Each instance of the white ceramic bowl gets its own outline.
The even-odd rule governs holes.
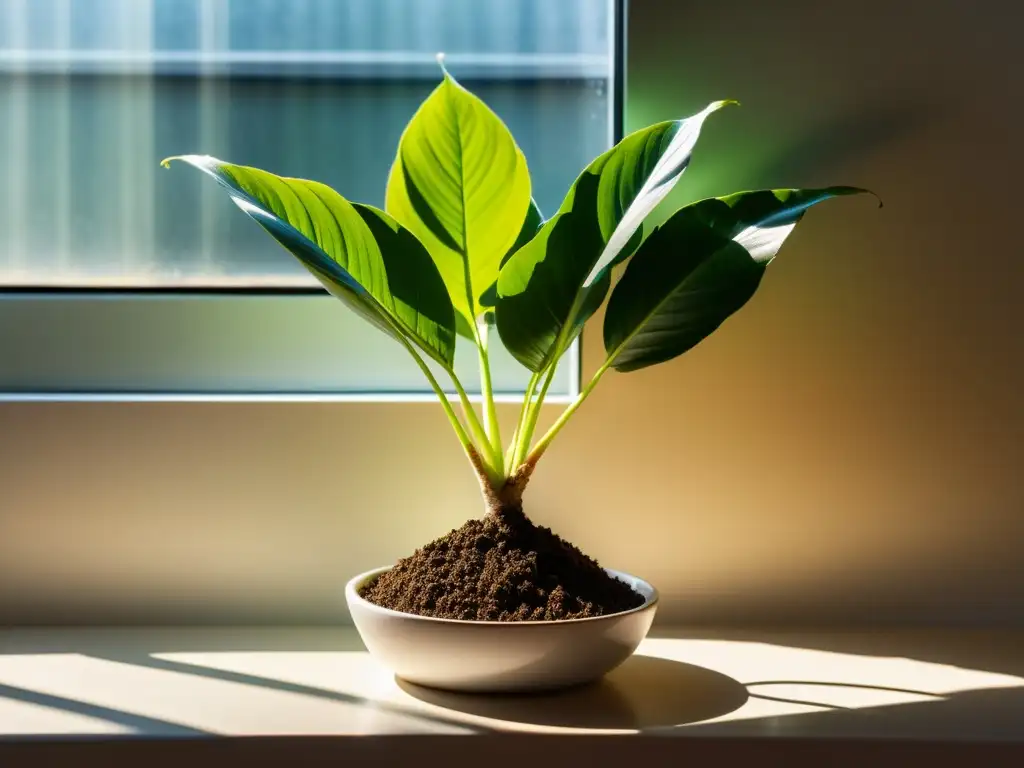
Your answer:
[[[618,571],[606,570],[612,576],[627,582],[646,599],[643,604],[633,610],[598,617],[556,621],[491,622],[432,618],[390,610],[364,600],[358,592],[369,580],[390,569],[386,566],[355,576],[346,586],[346,599],[355,625],[368,651],[400,678],[419,685],[458,691],[489,692],[533,691],[560,688],[596,680],[626,660],[645,637],[654,618],[658,597],[656,590],[645,581]]]

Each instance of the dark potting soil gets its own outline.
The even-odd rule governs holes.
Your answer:
[[[378,605],[402,612],[448,619],[506,621],[551,620],[595,617],[639,607],[645,599],[626,583],[607,575],[598,563],[545,527],[535,526],[520,510],[506,511],[500,515],[489,514],[486,518],[469,522],[416,551],[362,589],[361,597]]]

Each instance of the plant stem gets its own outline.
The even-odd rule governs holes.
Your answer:
[[[535,405],[530,408],[524,430],[521,432],[512,467],[513,472],[526,460],[526,454],[529,450],[530,445],[543,402],[553,378],[557,365],[565,350],[571,342],[572,330],[577,316],[582,304],[582,294],[577,294],[570,308],[567,319],[556,338],[554,346],[555,351],[550,362],[547,375],[545,379]]]
[[[506,459],[506,463],[511,471],[516,468],[513,462],[519,448],[521,436],[525,427],[525,421],[540,379],[541,373],[533,373],[528,383],[524,399]]]
[[[564,411],[544,435],[525,459],[529,463],[535,463],[543,454],[549,444],[591,393],[603,375],[608,369],[613,361],[614,357],[610,357],[598,370],[573,402]]]
[[[453,371],[449,370],[448,372],[457,392],[471,430],[476,439],[478,447],[483,454],[483,458],[488,468],[494,471],[494,475],[503,475],[503,459],[499,450],[497,457],[462,384]]]
[[[490,441],[490,446],[499,459],[503,462],[503,448],[493,393],[493,389],[489,358],[489,326],[485,320],[478,325],[476,334],[480,365],[484,416],[486,433]],[[504,465],[499,465],[498,469],[504,473]]]
[[[513,470],[519,467],[524,461],[534,433],[544,399],[553,379],[559,356],[555,356],[545,377],[536,401],[529,409],[524,427],[519,436],[519,444],[512,465]]]
[[[433,374],[422,358],[411,344],[402,336],[397,336],[399,340],[412,356],[429,382],[441,404],[460,442],[467,451],[475,450],[473,443],[449,401],[448,396],[440,386]]]

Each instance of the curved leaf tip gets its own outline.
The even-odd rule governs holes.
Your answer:
[[[172,156],[165,158],[159,162],[160,166],[166,169],[169,169],[172,162],[175,161],[181,161],[188,162],[184,159],[188,156],[177,155],[179,156]]]
[[[875,198],[878,203],[878,208],[880,209],[884,207],[884,203],[881,197],[873,191],[865,188],[851,187],[839,187],[845,191],[841,194],[867,194]]]
[[[803,208],[808,208],[820,201],[832,197],[855,195],[866,194],[874,198],[878,203],[878,208],[883,208],[884,204],[881,198],[878,194],[871,190],[864,188],[849,186],[832,186],[820,190],[821,197],[807,201]],[[735,197],[746,193],[738,193],[728,197]],[[787,190],[787,192],[796,192],[800,190]]]
[[[878,208],[884,208],[883,200],[878,194],[871,190],[864,188],[849,186],[835,186],[824,189],[832,196],[854,195],[861,194],[867,194],[874,198],[878,203]]]
[[[215,168],[222,163],[214,157],[207,155],[195,155],[189,154],[185,155],[170,156],[160,161],[160,166],[169,169],[172,162],[176,161],[183,162],[211,174]]]

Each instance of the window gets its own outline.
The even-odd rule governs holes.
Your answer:
[[[434,53],[444,50],[450,70],[504,118],[526,154],[541,210],[550,215],[581,168],[616,137],[616,3],[609,0],[173,0],[0,0],[0,336],[0,389],[9,394],[416,394],[430,391],[402,350],[324,294],[302,268],[199,175],[161,171],[157,163],[163,156],[195,152],[326,182],[351,199],[382,205],[386,176],[404,123],[439,79]],[[496,361],[496,390],[514,393],[528,376],[509,356]],[[577,361],[569,355],[554,388],[567,395],[577,386]],[[456,365],[467,386],[476,380],[474,351],[467,346]]]

